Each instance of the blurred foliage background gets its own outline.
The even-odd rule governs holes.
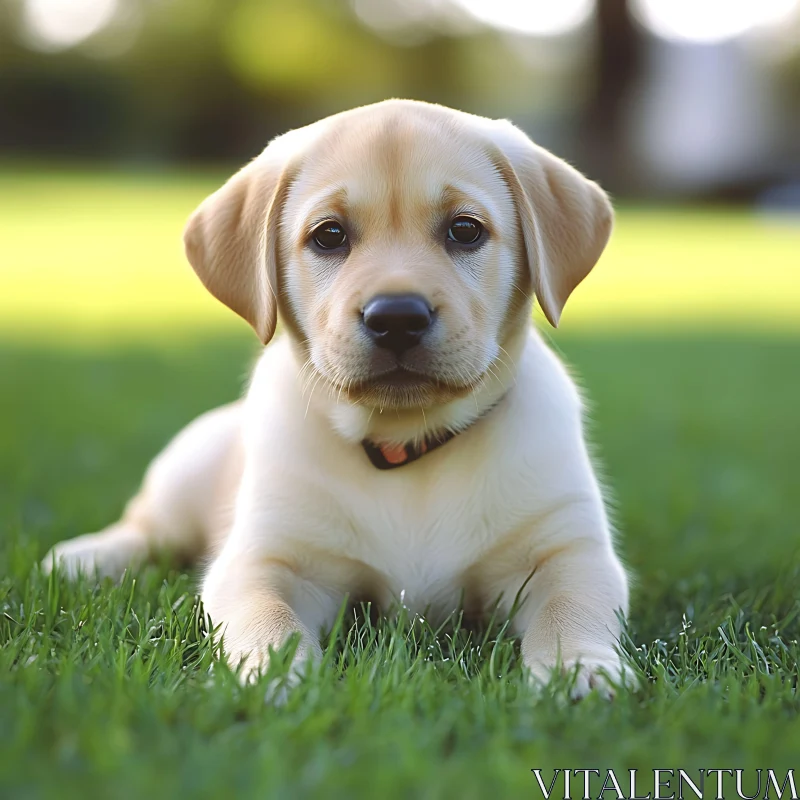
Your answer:
[[[396,96],[439,102],[476,113],[513,118],[538,140],[602,181],[614,193],[640,197],[679,196],[774,197],[776,188],[796,198],[800,149],[800,8],[796,0],[515,0],[1,0],[0,5],[0,147],[5,155],[101,159],[129,164],[241,160],[253,156],[273,135],[351,106]]]

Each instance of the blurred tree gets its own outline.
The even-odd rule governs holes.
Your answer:
[[[631,157],[628,142],[626,114],[632,93],[641,77],[645,42],[643,35],[632,19],[628,0],[602,0],[596,6],[597,51],[593,74],[594,83],[585,109],[582,129],[588,133],[584,140],[585,162],[591,175],[605,185],[624,189],[630,187],[635,179],[636,169]]]

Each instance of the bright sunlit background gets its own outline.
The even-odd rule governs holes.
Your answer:
[[[482,114],[511,117],[538,141],[603,183],[620,210],[615,237],[599,268],[576,294],[564,317],[565,326],[715,326],[789,329],[800,326],[800,233],[800,0],[248,0],[0,0],[0,333],[50,336],[57,321],[64,340],[162,327],[237,326],[239,322],[207,296],[185,265],[179,240],[184,219],[199,200],[277,133],[347,107],[397,95],[432,100]]]
[[[438,26],[449,20],[453,31],[462,9],[477,21],[491,27],[524,35],[555,36],[569,33],[591,21],[595,8],[595,0],[565,0],[557,4],[544,0],[364,0],[352,0],[350,7],[360,20],[377,31],[390,33],[423,25]],[[632,0],[631,9],[637,20],[647,31],[659,37],[702,43],[710,43],[754,33],[770,33],[769,29],[796,22],[798,0],[700,0]],[[23,0],[16,6],[21,7],[21,28],[29,44],[48,50],[59,50],[77,46],[94,36],[120,24],[128,26],[146,16],[146,4],[120,0]],[[470,30],[467,23],[462,30]]]

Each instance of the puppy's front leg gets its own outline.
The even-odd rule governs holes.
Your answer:
[[[341,599],[301,579],[287,562],[226,548],[209,571],[202,592],[204,607],[214,624],[221,627],[223,649],[231,666],[241,666],[243,680],[253,680],[268,667],[270,648],[278,649],[295,634],[300,635],[290,675],[290,682],[296,684],[305,661],[321,657],[319,630],[335,618]]]
[[[613,684],[624,679],[623,668],[615,648],[618,643],[620,628],[618,614],[627,612],[628,594],[625,574],[608,539],[573,539],[573,540],[544,554],[538,562],[527,587],[529,594],[515,622],[522,639],[522,653],[524,662],[537,681],[546,682],[557,668],[575,676],[570,692],[575,699],[595,688],[607,696],[613,695]]]

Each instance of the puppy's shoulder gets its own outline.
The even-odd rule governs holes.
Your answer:
[[[583,408],[582,399],[575,383],[563,361],[534,328],[531,328],[519,361],[516,382],[509,393],[511,421],[538,435],[538,430],[543,427],[559,430],[580,424]]]
[[[284,335],[270,343],[260,355],[251,374],[245,398],[245,406],[243,423],[246,431],[253,433],[270,420],[288,418],[297,408],[300,401],[300,393],[298,387],[296,363],[288,337]]]

